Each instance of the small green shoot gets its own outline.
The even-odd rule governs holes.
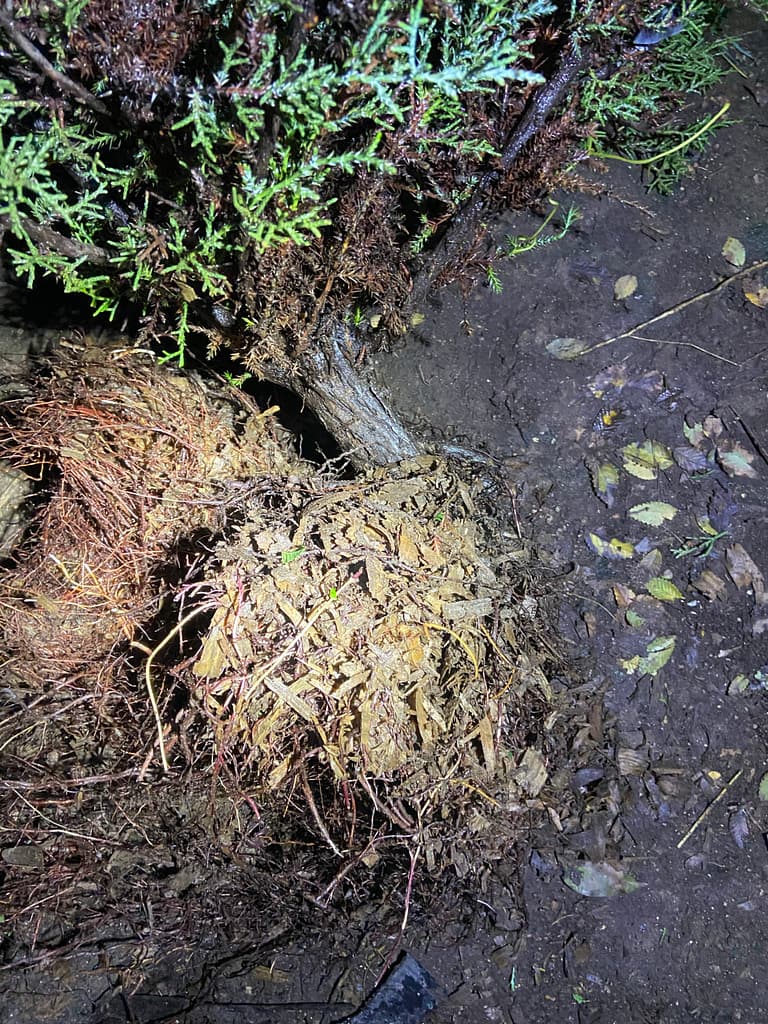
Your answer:
[[[501,294],[503,287],[500,279],[497,273],[493,267],[489,265],[487,268],[487,278],[489,287],[494,294]]]
[[[721,540],[729,536],[728,531],[718,531],[707,521],[701,521],[697,523],[701,536],[685,537],[681,546],[670,549],[675,559],[689,556],[696,558],[701,557],[708,557],[712,552],[717,541]]]
[[[544,231],[555,215],[561,205],[550,197],[549,201],[552,207],[546,218],[535,232],[531,235],[509,236],[506,241],[506,256],[511,259],[537,248],[542,247],[561,240],[580,217],[580,213],[576,207],[570,206],[565,213],[562,224],[557,230],[545,235]]]
[[[281,553],[281,563],[284,565],[288,565],[300,557],[306,550],[305,546],[301,545],[300,546],[286,550]]]
[[[232,387],[238,389],[242,388],[245,383],[253,377],[252,373],[246,372],[236,376],[229,371],[225,371],[223,375],[226,382]]]

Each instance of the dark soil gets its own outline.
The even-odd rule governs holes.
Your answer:
[[[705,109],[730,99],[734,121],[671,197],[646,194],[636,169],[613,164],[601,179],[606,194],[576,199],[583,219],[561,243],[521,257],[505,270],[501,296],[483,288],[464,303],[459,296],[444,299],[422,325],[422,343],[380,361],[379,373],[396,394],[399,406],[458,444],[482,449],[505,466],[518,493],[517,512],[566,576],[559,628],[576,658],[590,658],[593,699],[604,695],[604,753],[593,758],[583,832],[539,835],[523,872],[524,925],[509,921],[505,907],[488,899],[481,907],[487,926],[459,950],[436,953],[440,932],[433,931],[430,950],[450,985],[460,987],[462,1010],[450,999],[435,1021],[593,1022],[768,1021],[768,980],[762,954],[768,940],[768,805],[758,800],[758,784],[768,765],[766,606],[749,585],[736,586],[726,570],[726,550],[740,543],[765,573],[768,548],[768,313],[746,301],[741,279],[639,334],[656,340],[623,339],[571,362],[553,360],[544,346],[558,336],[600,342],[711,288],[734,271],[720,254],[728,236],[743,240],[749,264],[768,259],[768,32],[752,30],[745,41],[757,61],[748,80],[732,75]],[[725,438],[749,450],[754,476],[685,473],[676,463],[649,482],[624,474],[610,510],[593,492],[587,462],[622,464],[621,448],[653,438],[674,450],[686,444],[682,425],[719,416]],[[651,577],[668,571],[685,599],[651,608],[645,628],[629,629],[613,594],[615,582],[642,593],[650,571],[638,563],[649,548],[662,556]],[[642,885],[630,894],[589,898],[568,890],[562,877],[575,863],[607,859],[630,872]],[[618,661],[642,653],[653,636],[677,636],[674,656],[655,677],[626,674]],[[673,557],[683,537],[701,535],[695,521],[708,514],[726,534],[706,557]],[[672,523],[652,528],[627,517],[628,507],[661,499],[680,510]],[[642,545],[631,560],[613,560],[596,555],[584,540],[592,532]],[[641,752],[649,767],[637,775],[623,775],[615,753],[628,747]],[[706,568],[725,582],[720,597],[711,600],[691,585]],[[636,274],[639,288],[629,299],[614,301],[614,282],[624,274]],[[738,777],[686,842],[688,830],[734,776]],[[741,672],[751,680],[745,693],[728,695],[729,682]],[[511,217],[507,233],[529,234],[537,225]],[[603,383],[616,373],[628,383],[622,388]]]
[[[757,791],[768,764],[768,614],[758,570],[768,574],[768,312],[746,300],[742,277],[641,333],[567,362],[553,358],[545,347],[555,337],[604,340],[706,291],[737,271],[720,254],[727,237],[742,240],[748,265],[768,259],[768,31],[752,20],[734,26],[752,55],[701,107],[711,114],[728,98],[733,119],[671,197],[647,194],[638,169],[618,164],[582,172],[601,191],[573,197],[583,216],[562,242],[524,255],[502,268],[503,293],[480,287],[465,301],[456,289],[442,294],[406,349],[378,357],[376,372],[405,419],[447,443],[478,451],[505,475],[508,493],[499,499],[512,531],[535,539],[543,569],[562,597],[553,641],[567,653],[581,710],[573,725],[571,762],[579,768],[559,773],[559,785],[580,795],[580,823],[557,821],[530,837],[530,847],[459,901],[423,889],[412,902],[404,945],[444,986],[444,999],[428,1021],[435,1024],[654,1024],[768,1021],[768,807]],[[115,906],[97,906],[83,882],[79,921],[56,922],[59,957],[15,956],[7,937],[0,979],[0,1022],[331,1022],[349,1015],[371,989],[398,938],[403,912],[403,869],[384,879],[342,926],[281,885],[279,862],[260,876],[249,875],[235,855],[227,856],[223,820],[221,848],[204,850],[197,819],[211,810],[210,793],[180,804],[172,821],[160,801],[144,852],[130,854],[135,809],[154,799],[152,788],[125,806],[124,849],[105,840],[99,877],[114,880]],[[646,481],[623,471],[623,447],[648,440],[658,441],[679,457]],[[673,655],[655,675],[622,667],[660,637],[676,637]],[[607,463],[620,468],[620,480],[610,507],[594,492],[588,467]],[[653,527],[628,516],[629,508],[657,500],[676,507],[675,519]],[[184,940],[160,944],[152,935],[153,914],[174,911]],[[673,556],[689,537],[707,540],[697,522],[707,517],[721,535],[706,553]],[[585,542],[589,533],[631,543],[631,558],[606,558]],[[646,583],[667,573],[683,598],[666,603],[649,598]],[[532,233],[541,220],[516,215],[500,227],[500,235]],[[594,865],[611,895],[580,894],[588,865]],[[694,450],[682,430],[708,418],[710,435]],[[613,283],[627,273],[639,279],[635,294],[616,302]],[[75,797],[52,797],[46,813],[61,822]],[[638,595],[630,605],[645,623],[629,625],[620,585]],[[139,896],[148,876],[164,879],[152,901]],[[55,902],[55,880],[33,898]],[[53,918],[29,915],[42,936]],[[704,465],[694,453],[718,450]],[[126,884],[138,894],[127,910]],[[728,473],[727,452],[740,454]]]

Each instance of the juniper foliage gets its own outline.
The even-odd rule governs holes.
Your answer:
[[[17,48],[0,84],[0,215],[12,238],[9,249],[16,268],[31,285],[39,274],[53,274],[70,291],[87,295],[96,312],[113,316],[126,298],[141,304],[145,330],[182,361],[189,329],[200,328],[215,342],[214,321],[245,328],[250,366],[308,344],[320,306],[372,305],[395,328],[409,273],[403,252],[420,250],[471,189],[481,166],[498,151],[503,129],[502,103],[519,110],[530,87],[543,80],[532,67],[537,25],[555,10],[550,0],[465,0],[449,5],[391,0],[330,5],[325,16],[287,0],[147,2],[135,0],[29,0],[18,5],[12,26],[55,71],[46,75],[41,60]],[[72,82],[93,96],[95,103],[83,102]]]

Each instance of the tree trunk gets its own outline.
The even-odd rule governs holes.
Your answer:
[[[364,371],[353,363],[355,340],[342,325],[333,326],[324,341],[313,345],[298,357],[298,372],[288,377],[279,371],[268,373],[270,379],[296,394],[316,416],[334,438],[354,466],[361,468],[373,465],[388,465],[421,454],[424,447],[400,420],[385,398],[371,383]]]
[[[310,346],[298,359],[298,374],[287,379],[282,373],[273,377],[274,381],[296,393],[315,414],[356,466],[385,465],[401,461],[424,451],[423,446],[401,422],[384,397],[375,391],[354,358],[361,347],[349,331],[337,324],[326,331],[325,341]],[[503,174],[508,173],[527,145],[544,126],[552,112],[560,103],[585,60],[585,55],[566,43],[552,77],[535,92],[525,112],[505,143],[498,168],[491,170],[482,178],[473,194],[452,220],[432,253],[424,262],[415,280],[410,302],[422,305],[442,268],[446,266],[462,247],[471,244],[485,214],[488,196]]]

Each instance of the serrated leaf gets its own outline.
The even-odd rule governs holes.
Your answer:
[[[551,340],[545,345],[546,351],[553,357],[562,360],[571,360],[576,358],[589,347],[589,343],[583,340],[569,337],[559,337]]]
[[[675,506],[665,502],[657,501],[651,501],[636,505],[629,509],[628,515],[632,518],[649,526],[660,526],[661,524],[674,518],[678,511]]]
[[[647,655],[640,659],[638,670],[643,674],[654,676],[667,664],[675,650],[676,636],[654,638],[647,646]]]
[[[723,246],[721,253],[728,263],[736,267],[743,267],[746,260],[746,254],[744,245],[741,241],[733,237],[728,237]]]
[[[768,801],[768,772],[761,777],[758,789],[758,796],[761,801]]]
[[[724,445],[717,448],[717,460],[720,465],[729,476],[744,476],[750,478],[756,477],[757,473],[751,464],[754,460],[754,455],[745,449],[737,442],[733,442],[727,450]]]
[[[619,277],[614,284],[614,300],[619,301],[632,296],[637,289],[638,284],[638,280],[636,276],[632,274],[627,274]]]
[[[661,601],[672,601],[683,600],[684,596],[677,586],[671,581],[663,577],[655,577],[647,581],[646,587],[651,596]]]
[[[609,508],[613,506],[615,498],[615,494],[619,481],[619,469],[611,463],[600,463],[593,459],[589,459],[586,463],[588,469],[593,490],[597,497]]]
[[[628,625],[633,628],[642,628],[645,624],[645,619],[630,607],[625,614],[625,618]],[[639,656],[636,656],[638,663],[639,661]]]
[[[601,557],[613,560],[625,560],[631,558],[634,553],[634,548],[632,544],[628,542],[622,541],[617,538],[612,538],[609,542],[595,533],[589,533],[586,537],[586,542],[592,551]]]
[[[622,449],[625,470],[632,475],[645,480],[655,480],[659,470],[663,471],[671,467],[673,463],[671,451],[667,446],[657,441],[647,440],[639,445],[635,443],[626,446]]]

